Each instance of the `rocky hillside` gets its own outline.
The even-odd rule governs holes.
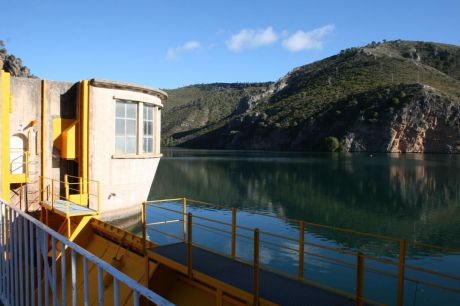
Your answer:
[[[165,105],[162,117],[162,131],[163,143],[167,145],[172,145],[177,144],[178,140],[183,142],[206,133],[208,127],[212,127],[228,119],[245,113],[250,107],[252,98],[267,90],[272,83],[216,83],[212,84],[206,84],[194,85],[172,90],[166,90],[169,97]]]
[[[7,49],[6,49],[2,40],[0,40],[0,68],[9,73],[13,76],[22,77],[34,77],[30,72],[29,68],[24,66],[21,59],[13,55],[8,53]]]
[[[249,103],[244,111],[228,113],[224,116],[215,116],[212,122],[191,129],[183,128],[179,134],[173,132],[168,134],[168,144],[205,148],[260,149],[395,152],[460,152],[460,47],[443,44],[400,40],[380,43],[372,43],[364,47],[347,49],[334,56],[295,69],[275,83],[261,86],[258,91],[244,98]],[[184,112],[190,111],[189,102],[184,96],[181,105]],[[180,116],[181,112],[176,109],[172,117]],[[165,127],[166,131],[174,130],[174,125]],[[200,103],[195,101],[195,108],[199,109]],[[227,99],[218,105],[228,104]],[[176,98],[171,94],[173,104]]]

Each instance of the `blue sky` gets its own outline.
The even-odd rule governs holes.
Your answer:
[[[99,1],[3,0],[1,4],[0,39],[4,40],[9,51],[21,58],[34,74],[44,79],[74,81],[95,77],[136,83],[163,88],[171,88],[198,83],[221,82],[275,81],[293,68],[334,54],[345,48],[363,45],[373,41],[400,39],[434,41],[460,45],[460,0],[416,1],[391,0],[375,1],[288,1],[235,1],[146,1]]]

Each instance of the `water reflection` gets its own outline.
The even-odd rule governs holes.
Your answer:
[[[378,154],[371,156],[364,154],[325,154],[195,150],[169,149],[161,161],[150,195],[150,199],[182,196],[275,215],[381,234],[446,246],[460,247],[460,212],[459,191],[460,174],[457,170],[460,162],[460,158],[454,155]],[[332,232],[311,230],[350,247],[362,245],[361,241],[347,235],[340,235]],[[388,246],[380,245],[382,251],[389,251]]]

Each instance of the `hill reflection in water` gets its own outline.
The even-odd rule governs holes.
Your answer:
[[[459,170],[460,157],[453,155],[381,154],[370,156],[366,154],[323,154],[240,151],[221,151],[169,149],[161,161],[149,198],[186,197],[279,216],[398,237],[451,247],[460,247],[460,174]],[[347,235],[339,235],[328,239],[346,239]],[[353,244],[353,240],[337,242]],[[324,235],[333,235],[324,230]]]
[[[198,206],[190,207],[191,213],[230,221],[230,207],[239,208],[238,224],[265,230],[294,238],[298,238],[298,224],[281,218],[299,219],[311,222],[413,240],[447,247],[460,248],[460,171],[460,156],[452,155],[388,154],[336,154],[242,151],[223,151],[172,149],[163,149],[163,156],[148,199],[184,197],[225,205],[228,209]],[[308,226],[305,238],[308,242],[357,251],[396,261],[399,250],[397,242],[361,237],[320,228]],[[350,292],[354,292],[355,271],[308,255],[305,260],[305,273],[308,279]],[[460,255],[431,249],[409,247],[407,263],[450,274],[460,275]],[[434,300],[444,305],[459,305],[459,296],[408,281],[406,285],[406,301],[412,305],[431,305]],[[368,280],[366,284],[367,297],[392,305],[395,300],[396,279],[370,273],[366,276]],[[261,261],[266,266],[296,274],[298,254],[273,248],[261,243]],[[229,253],[230,239],[194,227],[194,242]],[[250,241],[238,240],[237,255],[250,260],[252,251]],[[180,223],[166,225],[161,229],[180,236],[182,229]],[[366,266],[396,273],[394,269],[367,260]],[[164,217],[149,206],[147,222],[160,221],[151,218]],[[306,246],[306,250],[320,255],[335,256],[330,252]],[[149,231],[152,238],[173,242]],[[425,277],[412,272],[406,272],[408,277]],[[442,280],[435,280],[444,285],[459,286]],[[265,214],[269,217],[254,215],[253,212]],[[354,258],[345,258],[350,262]]]

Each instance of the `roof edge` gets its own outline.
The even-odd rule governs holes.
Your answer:
[[[147,94],[156,96],[163,100],[167,100],[168,96],[167,93],[157,88],[151,87],[130,83],[114,81],[98,79],[92,79],[89,81],[91,86],[113,89],[128,90]]]

